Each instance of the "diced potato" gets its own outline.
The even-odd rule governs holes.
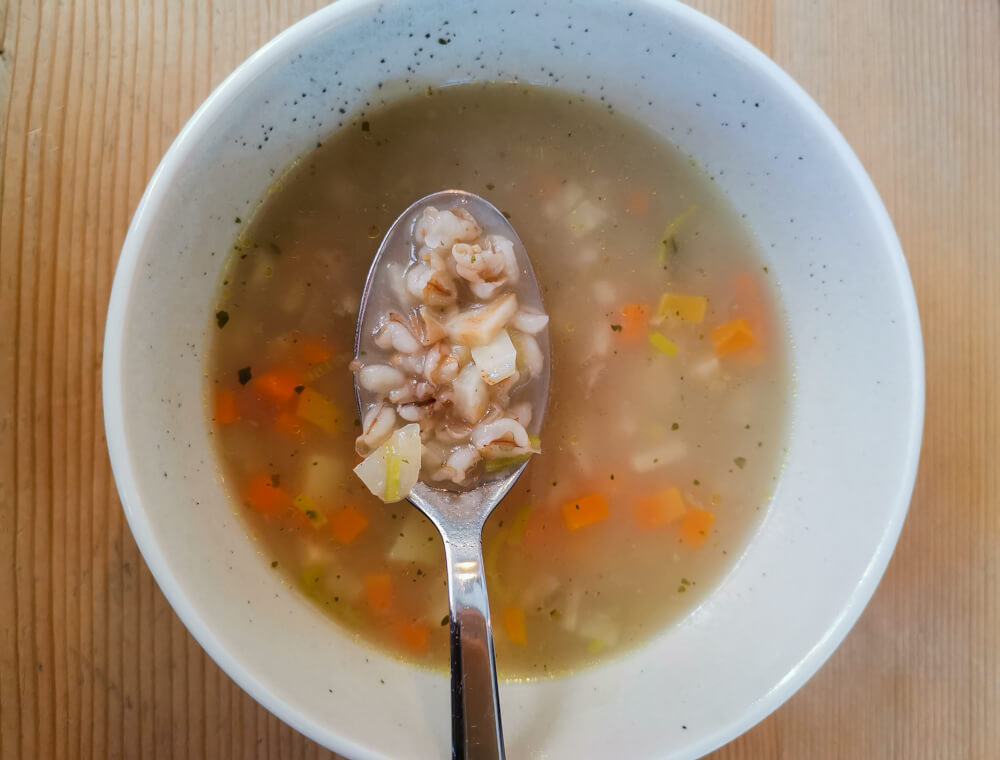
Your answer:
[[[560,582],[554,575],[543,573],[534,576],[521,593],[520,602],[525,608],[532,609],[545,604],[551,600],[552,596],[560,587]]]
[[[344,483],[345,465],[339,458],[326,454],[314,454],[303,457],[303,480],[304,486],[303,491],[319,504],[329,503],[337,489]]]
[[[413,562],[421,564],[432,564],[439,561],[442,556],[443,548],[436,529],[426,517],[417,509],[408,510],[399,527],[398,534],[391,547],[386,558],[390,560],[400,562]]]
[[[379,447],[354,468],[354,472],[374,495],[386,502],[398,501],[406,497],[417,482],[421,463],[421,445],[419,425],[414,422],[395,431],[386,442]]]
[[[463,368],[453,383],[453,401],[457,412],[469,423],[475,423],[484,415],[489,402],[489,395],[488,388],[477,367],[473,362]]]
[[[582,200],[570,214],[570,218],[569,225],[572,232],[577,235],[584,235],[590,233],[606,220],[607,216],[607,212],[599,206],[591,201],[587,200]]]
[[[532,336],[521,332],[513,331],[508,335],[516,352],[515,361],[515,368],[529,377],[534,377],[542,372],[545,359],[536,339]]]
[[[516,351],[509,335],[506,330],[501,330],[491,342],[484,346],[475,347],[471,349],[472,357],[484,381],[490,385],[495,385],[513,375],[516,371]]]
[[[680,441],[671,441],[634,453],[631,457],[631,465],[633,470],[640,473],[649,472],[680,460],[687,454],[687,445]]]
[[[340,413],[337,407],[324,396],[311,388],[305,388],[299,395],[296,411],[298,417],[314,424],[327,433],[335,433],[339,427]]]
[[[544,210],[545,215],[551,219],[556,219],[564,216],[570,212],[584,197],[584,190],[580,185],[574,182],[568,182],[562,188],[557,197],[545,205]]]
[[[584,638],[601,642],[604,647],[614,646],[618,641],[620,634],[620,627],[611,616],[601,612],[589,611],[583,611],[580,615],[578,624],[575,632]]]

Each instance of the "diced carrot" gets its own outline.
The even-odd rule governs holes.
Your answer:
[[[330,515],[331,531],[335,540],[344,545],[353,543],[369,525],[369,520],[366,515],[353,506],[348,506]]]
[[[253,379],[253,387],[260,396],[274,403],[285,403],[295,395],[295,388],[302,384],[302,378],[300,374],[290,369],[279,368],[264,373]]]
[[[314,424],[328,433],[335,433],[339,426],[340,413],[337,407],[322,394],[310,388],[305,388],[300,392],[296,408],[296,413],[298,417]]]
[[[688,512],[684,518],[681,527],[681,540],[695,548],[700,547],[706,540],[715,521],[715,514],[707,510],[695,508]]]
[[[672,293],[664,293],[659,302],[654,321],[659,322],[671,317],[675,317],[683,321],[695,323],[702,323],[707,309],[707,298],[701,296]]]
[[[427,650],[430,632],[426,623],[406,620],[398,622],[394,627],[394,636],[407,651],[413,654],[422,654]]]
[[[620,333],[623,338],[630,343],[638,343],[644,336],[649,319],[649,310],[647,306],[643,304],[628,304],[622,308],[622,323]]]
[[[684,516],[687,510],[684,500],[676,487],[670,487],[663,490],[641,497],[636,500],[634,507],[634,515],[640,527],[645,530],[651,530],[672,522]]]
[[[272,515],[289,505],[290,500],[287,494],[274,482],[275,478],[273,476],[261,474],[254,477],[248,482],[244,494],[245,501],[249,506],[265,515]]]
[[[722,357],[753,347],[756,343],[754,334],[749,324],[741,317],[712,329],[711,336],[717,356]]]
[[[392,601],[392,587],[390,575],[386,573],[367,574],[363,579],[364,593],[368,605],[374,612],[385,612],[390,608]]]
[[[649,203],[649,195],[643,192],[637,191],[632,193],[629,197],[626,209],[629,214],[636,215],[643,215],[648,211]]]
[[[518,607],[506,607],[503,612],[504,626],[508,639],[513,643],[522,646],[526,646],[526,628],[524,611]]]
[[[605,497],[599,493],[592,493],[581,498],[565,503],[561,508],[563,520],[568,530],[576,530],[604,520],[609,516],[609,508]]]
[[[239,415],[236,397],[234,391],[227,388],[217,390],[214,397],[213,412],[213,418],[217,425],[228,425],[234,423],[239,419]]]
[[[310,365],[316,365],[329,360],[332,356],[332,351],[321,339],[315,338],[303,338],[298,341],[299,353],[303,360]]]
[[[296,437],[302,433],[302,426],[300,421],[296,415],[290,412],[285,411],[276,415],[273,426],[275,431],[290,437]]]

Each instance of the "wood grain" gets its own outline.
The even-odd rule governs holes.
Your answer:
[[[0,0],[0,602],[0,758],[315,758],[332,756],[276,720],[237,688],[195,644],[159,593],[126,528],[109,473],[99,397],[102,331],[114,265],[132,212],[161,154],[200,101],[230,70],[275,33],[322,4],[319,0]],[[794,75],[832,116],[871,173],[899,230],[916,284],[926,341],[928,402],[924,452],[913,505],[897,552],[873,601],[848,639],[816,677],[768,720],[715,754],[719,758],[990,758],[1000,749],[1000,515],[998,507],[1000,276],[1000,4],[993,0],[702,0],[693,4],[749,38]]]

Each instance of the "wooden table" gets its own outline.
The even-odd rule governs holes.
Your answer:
[[[113,269],[132,213],[154,166],[195,107],[230,70],[270,37],[322,3],[317,0],[0,0],[0,644],[0,758],[310,758],[330,755],[258,707],[209,660],[175,617],[148,572],[124,522],[109,470],[99,398],[102,332]],[[916,284],[927,351],[927,417],[923,458],[912,509],[886,577],[854,631],[818,675],[773,716],[716,754],[716,758],[994,758],[1000,756],[1000,408],[998,402],[1000,331],[1000,4],[995,0],[700,0],[694,4],[760,46],[810,91],[846,135],[873,177],[896,223]]]

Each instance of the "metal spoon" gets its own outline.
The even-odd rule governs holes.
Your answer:
[[[455,759],[488,760],[505,758],[488,598],[485,584],[481,538],[484,522],[525,469],[526,463],[466,491],[444,490],[419,481],[407,498],[439,529],[444,543],[448,576],[450,619],[452,754]],[[410,206],[390,227],[377,252],[367,278],[360,306],[354,349],[356,358],[371,347],[379,316],[385,312],[377,304],[395,291],[388,278],[399,278],[415,256],[413,236],[414,223],[427,205],[446,210],[462,207],[468,210],[489,233],[504,235],[512,241],[521,272],[518,292],[528,292],[540,304],[541,298],[535,276],[523,244],[505,216],[484,198],[458,189],[431,193]],[[537,337],[546,360],[543,375],[532,379],[534,392],[531,432],[537,433],[543,419],[549,383],[547,331]],[[363,398],[367,393],[354,382],[359,411],[363,413]]]

